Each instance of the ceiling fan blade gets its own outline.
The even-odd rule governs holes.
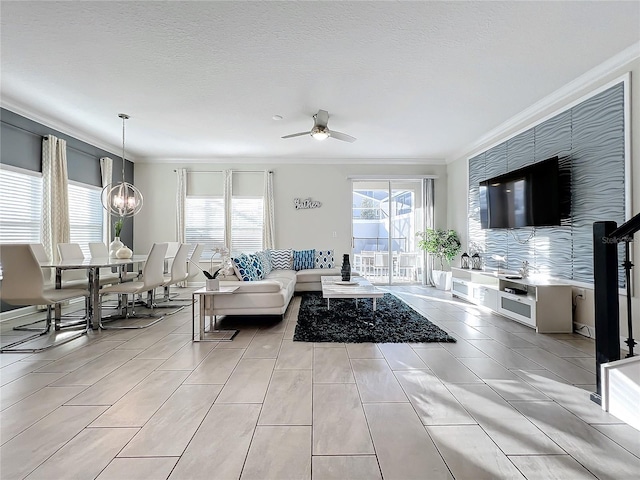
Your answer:
[[[323,110],[319,110],[315,117],[315,125],[322,126],[326,127],[328,123],[329,115],[327,111]]]
[[[340,140],[352,143],[356,141],[356,138],[346,134],[332,130],[330,132],[330,138],[334,138]]]
[[[310,133],[308,130],[307,132],[303,132],[287,135],[280,138],[284,138],[283,139],[296,137],[306,135],[310,135]]]

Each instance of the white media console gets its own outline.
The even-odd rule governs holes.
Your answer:
[[[452,294],[477,305],[486,307],[499,314],[534,328],[540,333],[569,333],[573,332],[572,311],[572,286],[553,280],[541,281],[529,278],[506,278],[510,276],[486,271],[456,268],[452,268]],[[505,289],[513,290],[519,293],[508,293]]]

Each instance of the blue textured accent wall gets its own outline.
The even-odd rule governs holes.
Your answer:
[[[622,224],[625,219],[625,166],[624,83],[620,83],[470,159],[469,166],[468,232],[470,241],[469,250],[481,254],[485,266],[517,270],[526,259],[538,272],[560,278],[593,284],[593,263],[592,224],[596,221],[610,220]],[[564,213],[561,226],[512,229],[480,229],[478,182],[555,156],[559,157],[561,183],[563,187],[562,209]],[[625,279],[621,268],[618,282],[623,288]],[[508,259],[499,265],[494,256],[504,256]],[[619,255],[622,262],[622,248]]]

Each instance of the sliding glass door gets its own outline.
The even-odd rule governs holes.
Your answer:
[[[417,249],[415,233],[423,229],[424,203],[423,180],[376,180],[374,181],[354,181],[352,195],[352,249],[353,267],[370,281],[377,284],[397,284],[418,283],[422,281],[424,258],[422,252]]]

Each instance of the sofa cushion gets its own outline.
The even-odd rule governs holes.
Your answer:
[[[283,284],[279,281],[275,280],[263,280],[250,282],[234,281],[228,281],[226,280],[221,282],[221,286],[238,286],[239,288],[234,293],[234,295],[240,293],[274,293],[278,292],[283,288]]]
[[[323,269],[334,268],[335,264],[334,257],[334,250],[315,250],[315,263],[314,268]]]
[[[296,273],[296,283],[317,283],[321,282],[321,276],[340,276],[340,270],[336,268],[331,269],[309,269],[300,271]]]
[[[269,250],[269,257],[270,255],[272,269],[286,269],[284,270],[292,269],[292,250],[288,249],[284,250],[276,250],[273,249]]]
[[[303,250],[299,251],[295,250],[293,252],[293,269],[297,271],[308,269],[313,269],[315,266],[315,250]]]

